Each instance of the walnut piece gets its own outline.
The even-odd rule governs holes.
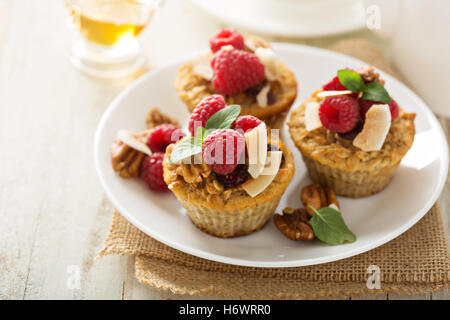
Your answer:
[[[303,240],[310,241],[315,238],[312,228],[309,222],[310,218],[305,209],[302,208],[298,209],[287,208],[283,210],[283,215],[277,214],[274,215],[274,222],[279,231],[285,235],[288,239],[295,240]]]
[[[211,169],[207,164],[203,162],[200,164],[187,164],[182,162],[177,166],[176,171],[177,175],[183,177],[184,181],[190,184],[201,183],[204,179],[209,177],[211,173]]]
[[[128,178],[139,177],[140,173],[140,167],[145,155],[144,153],[133,148],[119,139],[116,139],[112,146],[110,151],[112,166],[115,171],[123,178]],[[133,133],[133,137],[139,140],[146,141],[151,129],[159,125],[167,123],[180,127],[179,122],[173,118],[160,112],[158,108],[154,107],[149,111],[146,117],[147,128],[149,129],[137,134]]]
[[[181,127],[179,122],[176,119],[165,114],[160,112],[160,110],[156,107],[152,108],[152,110],[151,108],[147,114],[146,119],[147,128],[150,129],[162,124],[172,124],[177,127]]]
[[[310,207],[310,206],[317,210],[323,207],[329,206],[331,204],[335,204],[339,209],[340,206],[337,200],[336,195],[333,189],[327,188],[322,188],[319,184],[314,184],[305,187],[302,190],[300,198],[301,198],[301,201],[305,207],[306,212],[311,216],[314,216],[314,211]]]
[[[314,213],[309,206],[313,206],[316,210],[334,204],[340,209],[334,190],[328,188],[324,189],[319,184],[313,184],[303,188],[301,192],[301,200],[305,207],[305,208],[294,209],[288,207],[283,210],[283,215],[275,214],[273,218],[276,226],[283,235],[292,240],[305,240],[309,241],[315,238],[314,232],[310,223],[310,220]]]
[[[245,49],[250,52],[254,52],[256,49],[257,48],[271,48],[271,47],[270,43],[263,39],[259,37],[250,35],[245,37]]]
[[[365,67],[361,67],[356,69],[356,72],[359,73],[363,80],[364,80],[367,82],[377,82],[382,85],[386,84],[385,83],[385,81],[381,79],[379,73],[376,73],[373,67],[374,66],[369,66]]]
[[[140,174],[140,167],[143,160],[145,156],[145,154],[132,148],[121,141],[117,139],[111,148],[111,156],[112,166],[115,171],[117,171],[122,178],[127,178],[138,177]]]

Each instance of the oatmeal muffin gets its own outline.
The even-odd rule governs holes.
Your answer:
[[[402,159],[408,151],[413,143],[415,132],[414,120],[415,114],[404,112],[392,98],[384,90],[384,83],[375,72],[372,67],[358,69],[354,71],[349,70],[339,71],[339,76],[318,90],[299,107],[292,112],[288,124],[291,137],[300,151],[310,176],[315,183],[334,189],[338,195],[356,198],[368,196],[381,191],[388,185]],[[368,91],[367,87],[377,87],[378,94],[385,92],[383,101],[375,101],[366,99],[368,93],[361,93],[350,84],[346,75],[356,76],[360,76],[362,89]],[[378,85],[369,85],[375,81]],[[353,89],[349,91],[345,85]]]
[[[289,109],[297,96],[297,83],[294,75],[285,64],[278,60],[269,43],[262,39],[253,36],[243,37],[234,30],[222,30],[210,40],[211,51],[200,57],[183,65],[179,70],[174,85],[179,96],[191,112],[204,97],[214,94],[223,94],[228,105],[237,104],[241,106],[243,115],[253,115],[259,118],[267,119],[280,114]]]
[[[204,138],[200,153],[195,150],[181,161],[174,161],[174,154],[187,149],[186,145],[190,143],[188,137],[169,146],[166,151],[163,163],[164,180],[186,210],[189,217],[196,227],[205,232],[218,237],[226,238],[246,235],[261,229],[270,218],[277,206],[294,173],[294,164],[292,154],[280,140],[270,140],[265,123],[252,116],[241,116],[236,119],[230,129],[221,129],[213,131]],[[227,161],[217,161],[218,150],[223,150],[222,160],[227,157]],[[235,156],[230,157],[229,141],[234,141],[234,146],[231,151]],[[217,109],[217,107],[203,103],[199,107]],[[256,152],[258,160],[265,163],[252,162],[252,156]],[[204,110],[193,113],[193,117],[206,114]],[[264,153],[264,161],[259,157]],[[205,117],[199,121],[206,121]],[[230,164],[229,158],[233,159]],[[257,145],[257,149],[252,148]]]

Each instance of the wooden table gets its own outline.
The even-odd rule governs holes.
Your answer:
[[[93,260],[102,245],[110,224],[112,211],[99,183],[93,164],[93,137],[100,117],[114,97],[131,82],[132,78],[113,81],[93,79],[79,73],[68,61],[75,34],[66,26],[67,14],[61,0],[46,1],[20,0],[0,0],[0,144],[2,148],[0,158],[0,299],[142,299],[192,298],[159,291],[139,284],[134,277],[134,258],[109,256],[97,261]],[[187,0],[168,0],[142,37],[151,67],[161,66],[204,47],[209,36],[222,25],[217,20],[198,9]],[[353,34],[331,38],[296,40],[310,45],[327,46],[335,41],[346,37],[361,36],[384,45],[367,31],[362,31]],[[447,228],[449,227],[450,197],[450,182],[441,197],[441,203]],[[448,292],[412,297],[430,299],[448,299]],[[69,277],[79,270],[81,278],[79,289],[74,286]],[[446,133],[450,137],[450,119],[440,119]],[[403,299],[409,296],[383,295],[368,298]]]

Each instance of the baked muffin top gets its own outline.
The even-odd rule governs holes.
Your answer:
[[[393,121],[388,134],[381,150],[366,152],[354,146],[351,140],[344,139],[339,134],[332,132],[324,127],[321,127],[311,131],[307,131],[305,125],[305,110],[307,102],[319,102],[322,100],[316,95],[323,90],[318,90],[299,107],[292,112],[288,123],[290,134],[296,145],[300,149],[303,154],[324,165],[328,165],[344,171],[367,170],[371,170],[386,166],[386,164],[398,164],[410,148],[413,142],[415,133],[414,121],[415,117],[415,113],[407,113],[400,109],[399,117]]]
[[[277,143],[268,141],[273,151],[277,149],[283,152],[283,160],[279,169],[271,184],[263,191],[255,197],[250,197],[242,187],[242,183],[236,186],[231,187],[227,187],[219,182],[218,175],[212,171],[206,163],[194,164],[193,160],[191,164],[182,163],[170,164],[169,160],[172,152],[176,144],[170,145],[166,151],[163,164],[164,179],[170,189],[176,194],[181,194],[188,198],[189,202],[211,208],[219,208],[231,210],[238,208],[243,208],[255,206],[257,204],[283,192],[293,175],[295,170],[293,157],[291,151],[280,140]]]
[[[297,95],[297,82],[294,75],[285,64],[277,59],[274,69],[277,70],[277,80],[266,79],[254,87],[248,89],[243,92],[231,95],[224,95],[227,104],[239,104],[242,108],[241,115],[250,114],[260,118],[269,118],[286,110],[291,106]],[[198,59],[191,61],[180,67],[174,85],[177,92],[180,97],[187,105],[191,112],[195,107],[204,97],[219,93],[213,86],[210,80],[195,72],[195,67],[200,61],[207,62],[211,59],[211,53],[208,53]],[[256,48],[270,48],[270,44],[264,40],[254,36],[249,36],[244,38],[246,45],[245,50],[253,53]],[[258,104],[257,99],[257,95],[265,86],[270,86],[267,101],[268,105],[263,107]]]

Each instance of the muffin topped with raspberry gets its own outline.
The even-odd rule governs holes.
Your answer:
[[[289,109],[297,95],[297,83],[293,74],[276,56],[269,43],[259,38],[252,36],[244,37],[234,29],[223,29],[210,39],[210,51],[198,58],[185,64],[179,70],[175,82],[175,88],[179,96],[186,104],[191,112],[203,98],[215,94],[223,95],[227,104],[237,104],[241,106],[241,115],[251,115],[264,119],[270,118]]]
[[[249,234],[262,228],[274,212],[294,173],[294,166],[292,154],[274,134],[270,134],[264,122],[253,116],[239,116],[242,108],[238,105],[227,105],[222,95],[213,95],[203,99],[192,112],[189,123],[190,135],[167,147],[163,163],[164,181],[186,210],[190,219],[200,229],[215,236],[227,238]]]
[[[384,87],[385,82],[372,67],[363,67],[355,70],[345,69],[339,70],[337,75],[320,89],[316,91],[299,107],[292,112],[288,124],[291,136],[302,155],[310,176],[314,182],[334,189],[338,195],[353,197],[364,197],[381,191],[388,185],[401,161],[412,145],[415,133],[414,119],[416,114],[404,112]]]

